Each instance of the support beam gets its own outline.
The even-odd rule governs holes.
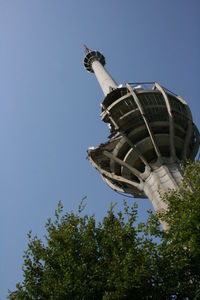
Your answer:
[[[118,131],[123,137],[129,145],[141,160],[144,164],[146,167],[147,172],[150,172],[151,170],[151,168],[149,164],[145,158],[137,148],[127,136],[123,131],[122,132],[119,126],[113,119],[111,116],[111,114],[108,108],[105,108],[102,104],[103,110],[107,112],[108,117],[114,126],[116,131]]]
[[[100,173],[100,174],[104,175],[112,180],[118,181],[129,185],[132,186],[140,191],[143,191],[143,184],[142,182],[138,183],[135,182],[122,177],[122,176],[115,175],[114,173],[111,173],[103,169],[98,165],[89,157],[89,159],[92,164]]]
[[[186,160],[187,158],[187,154],[189,147],[190,142],[192,137],[193,128],[193,124],[192,115],[190,109],[185,100],[184,100],[179,96],[176,97],[185,105],[187,112],[188,117],[188,121],[187,130],[185,138],[184,145],[182,152],[181,158],[183,159],[181,160]]]
[[[141,173],[136,169],[132,167],[128,164],[115,156],[111,153],[107,151],[104,151],[103,154],[107,157],[113,160],[119,164],[119,165],[124,167],[126,168],[135,176],[140,180],[141,180]]]
[[[158,147],[157,146],[154,136],[149,123],[147,117],[146,119],[145,113],[139,99],[136,94],[133,90],[131,86],[127,83],[126,86],[128,90],[129,90],[135,101],[136,105],[137,105],[139,110],[141,114],[147,129],[148,130],[151,141],[157,156],[160,161],[162,161],[162,157]]]
[[[175,140],[174,135],[175,137],[174,128],[174,123],[172,111],[168,96],[167,95],[167,94],[160,84],[159,85],[156,81],[153,88],[154,89],[158,89],[161,93],[162,94],[165,101],[169,117],[169,133],[170,143],[170,152],[172,160],[172,161],[176,161],[177,160],[175,146]]]

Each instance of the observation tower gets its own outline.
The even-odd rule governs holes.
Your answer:
[[[200,140],[199,132],[192,119],[191,111],[185,100],[173,93],[156,82],[140,83],[128,83],[123,87],[118,85],[105,68],[105,57],[98,51],[92,51],[85,46],[85,52],[84,65],[87,71],[95,74],[104,94],[104,98],[101,104],[101,120],[108,124],[110,129],[110,135],[108,141],[96,147],[92,147],[88,149],[88,157],[93,167],[97,169],[106,183],[116,191],[132,195],[137,198],[148,198],[151,202],[156,212],[167,208],[166,203],[162,201],[161,194],[171,189],[176,189],[180,186],[183,176],[183,168],[179,167],[185,165],[186,160],[194,160],[199,148]],[[163,229],[167,230],[167,223],[161,222]]]

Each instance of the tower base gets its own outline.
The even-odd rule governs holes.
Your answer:
[[[158,167],[156,163],[150,165],[151,166],[153,171],[149,175],[144,182],[144,185],[143,190],[145,194],[149,199],[152,203],[155,212],[158,212],[162,210],[167,210],[167,203],[163,201],[162,196],[165,192],[169,192],[170,190],[174,190],[178,189],[181,185],[183,177],[183,173],[178,163],[174,163],[166,162],[166,163]],[[168,230],[168,225],[164,222],[161,221],[162,226],[164,230]]]

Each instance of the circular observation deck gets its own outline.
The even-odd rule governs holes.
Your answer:
[[[102,53],[101,53],[98,51],[88,51],[84,59],[84,65],[87,71],[92,72],[90,73],[94,73],[93,69],[92,68],[92,62],[97,61],[98,61],[104,66],[106,62],[105,63],[105,58]]]
[[[185,163],[187,159],[194,160],[199,147],[200,139],[199,133],[197,127],[193,124],[191,112],[185,101],[157,83],[151,83],[151,88],[147,87],[143,84],[127,84],[125,88],[120,88],[113,91],[106,96],[102,103],[102,109],[101,118],[104,122],[109,123],[111,130],[110,140],[93,150],[89,150],[89,159],[96,169],[97,168],[109,186],[118,191],[123,192],[130,193],[139,198],[146,198],[142,190],[142,183],[149,175],[152,170],[166,163],[176,164]]]

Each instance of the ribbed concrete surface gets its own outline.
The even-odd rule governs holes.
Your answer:
[[[167,209],[167,205],[162,199],[162,194],[169,191],[169,190],[176,189],[180,186],[183,178],[182,174],[178,165],[179,164],[172,164],[168,163],[157,168],[156,166],[152,166],[154,170],[145,181],[144,184],[144,192],[151,202],[156,212],[161,210],[165,210]],[[167,230],[167,224],[163,222],[161,222],[162,226],[164,230]]]

